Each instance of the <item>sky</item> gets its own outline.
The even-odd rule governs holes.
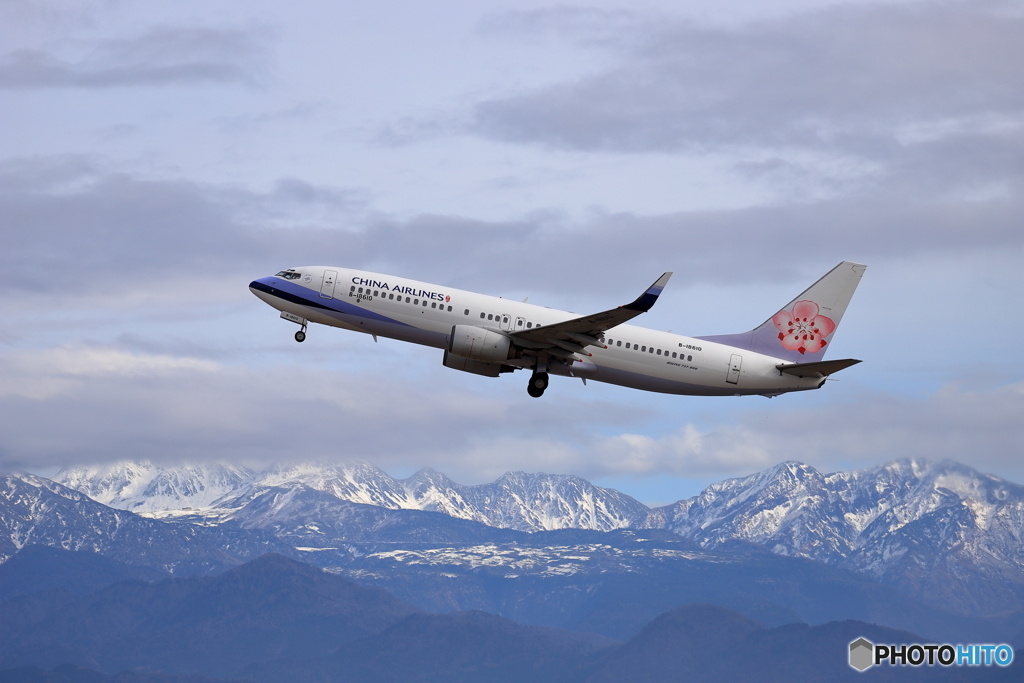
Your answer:
[[[744,0],[558,4],[522,1],[330,3],[4,0],[0,5],[0,416],[0,469],[52,474],[61,466],[145,459],[162,465],[364,459],[401,478],[429,466],[464,484],[485,483],[510,470],[578,475],[656,505],[692,496],[708,483],[797,459],[826,472],[870,467],[900,458],[954,459],[1000,477],[1024,483],[1024,39],[1024,2],[754,2]],[[366,269],[587,314],[628,302],[666,270],[676,273],[655,307],[634,324],[695,336],[751,330],[843,259],[869,266],[826,357],[863,359],[818,391],[777,397],[681,398],[556,377],[541,400],[527,397],[523,372],[488,379],[443,368],[440,351],[313,325],[303,345],[293,342],[294,326],[249,293],[247,283],[291,266],[328,265]]]

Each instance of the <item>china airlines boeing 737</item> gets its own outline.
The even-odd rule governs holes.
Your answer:
[[[251,292],[281,313],[281,317],[302,326],[294,338],[301,343],[311,322],[439,348],[445,367],[490,377],[519,370],[531,370],[528,395],[539,398],[548,386],[549,374],[599,381],[649,391],[688,395],[758,395],[773,397],[787,392],[821,388],[829,375],[861,361],[822,359],[867,266],[844,261],[759,326],[745,333],[694,338],[625,324],[653,306],[672,274],[667,272],[633,302],[586,317],[539,306],[361,270],[316,266],[289,269],[250,283]]]

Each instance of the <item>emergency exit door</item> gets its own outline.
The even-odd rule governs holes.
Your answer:
[[[733,384],[738,384],[738,382],[741,370],[742,360],[742,356],[738,354],[732,354],[730,359],[727,377],[727,382]]]
[[[337,271],[329,270],[325,270],[320,295],[323,298],[333,298],[337,276]]]

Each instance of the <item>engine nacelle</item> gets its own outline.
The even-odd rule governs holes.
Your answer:
[[[469,325],[454,325],[449,340],[448,351],[452,354],[473,360],[488,362],[502,362],[513,357],[515,348],[507,336],[478,327]]]
[[[456,355],[445,350],[443,360],[444,366],[453,369],[489,377],[498,377],[501,373],[512,372],[515,368],[512,366],[474,360],[462,356]]]

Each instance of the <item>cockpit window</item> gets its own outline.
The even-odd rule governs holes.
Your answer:
[[[295,280],[300,278],[302,274],[290,269],[288,270],[281,271],[276,274],[276,277],[280,277],[289,280]]]

